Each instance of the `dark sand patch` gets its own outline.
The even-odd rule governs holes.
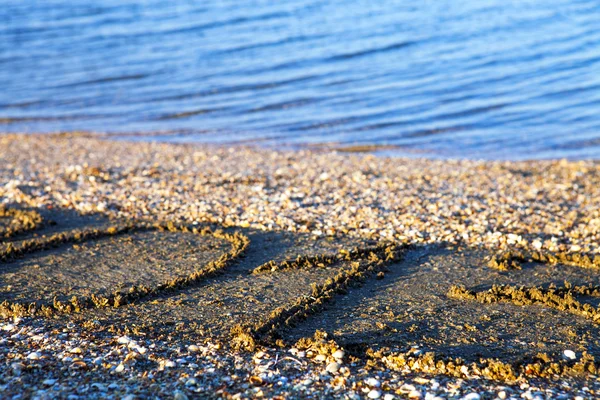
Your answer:
[[[130,233],[86,241],[82,243],[65,243],[58,248],[37,252],[7,263],[3,263],[0,277],[1,299],[13,302],[51,302],[55,296],[61,301],[67,301],[71,296],[84,297],[92,295],[107,295],[116,290],[126,290],[130,287],[141,285],[152,287],[163,282],[188,275],[201,266],[216,258],[222,253],[228,251],[229,242],[212,236],[201,236],[188,232],[135,231]]]
[[[0,232],[12,225],[22,228],[15,231],[14,229],[2,237],[0,237],[0,249],[8,243],[19,244],[26,240],[35,239],[42,239],[58,233],[70,231],[76,229],[83,229],[98,228],[110,225],[110,219],[94,214],[83,215],[68,209],[56,209],[7,207],[8,210],[16,210],[22,214],[31,215],[27,220],[28,224],[17,223],[13,222],[15,218],[0,217]]]
[[[336,254],[341,247],[361,244],[353,239],[342,240],[320,239],[307,235],[252,231],[247,231],[251,244],[244,257],[229,268],[221,275],[189,288],[175,293],[166,292],[156,297],[117,309],[93,310],[82,316],[74,315],[76,319],[84,321],[96,320],[101,327],[115,327],[121,332],[129,332],[151,334],[156,337],[166,336],[189,340],[200,336],[229,340],[231,328],[239,324],[250,324],[267,319],[272,311],[278,307],[310,293],[311,284],[320,284],[338,271],[340,265],[304,270],[290,270],[274,274],[250,274],[255,267],[271,260],[281,261],[295,257],[301,254],[314,253]]]
[[[404,352],[412,347],[446,356],[457,357],[476,362],[479,358],[496,358],[513,363],[529,359],[539,353],[547,353],[559,357],[566,348],[580,353],[586,351],[594,355],[600,355],[600,330],[597,325],[583,318],[539,305],[519,306],[505,302],[485,304],[451,298],[447,295],[452,285],[463,285],[473,289],[486,290],[494,284],[507,284],[521,286],[537,286],[562,285],[565,280],[578,284],[597,283],[600,279],[595,273],[575,267],[560,265],[550,266],[532,263],[526,264],[522,270],[502,272],[490,268],[485,264],[490,252],[476,249],[463,250],[428,247],[409,252],[404,261],[390,266],[383,280],[370,279],[363,287],[352,289],[347,295],[339,296],[323,312],[312,316],[305,322],[286,332],[287,339],[292,341],[313,335],[316,330],[326,330],[341,345],[361,352],[369,348],[377,349],[387,347]]]

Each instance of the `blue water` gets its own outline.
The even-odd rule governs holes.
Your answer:
[[[81,130],[100,132],[170,132],[158,138],[175,141],[239,142],[281,146],[299,146],[318,143],[398,145],[398,152],[425,156],[511,159],[560,157],[579,158],[600,158],[600,3],[596,0],[441,0],[402,1],[382,0],[327,1],[309,0],[272,1],[96,0],[0,0],[0,132],[43,132]]]

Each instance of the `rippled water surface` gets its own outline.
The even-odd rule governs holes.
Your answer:
[[[0,0],[0,131],[35,132],[82,130],[105,132],[171,132],[159,138],[176,141],[245,142],[284,146],[323,143],[398,145],[398,152],[439,157],[513,158],[544,158],[549,157],[600,158],[600,2],[593,0],[443,0],[403,1],[381,0],[326,1],[310,0],[269,1],[99,0],[95,1],[51,0],[40,1]]]

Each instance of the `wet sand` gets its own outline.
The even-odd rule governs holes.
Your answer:
[[[41,398],[72,395],[87,397],[299,397],[380,398],[405,397],[454,398],[476,393],[483,398],[534,397],[597,398],[600,359],[598,249],[600,163],[590,162],[541,161],[520,163],[389,159],[324,151],[280,152],[256,149],[120,142],[81,134],[0,136],[0,229],[1,363],[0,393],[6,398],[18,393]]]

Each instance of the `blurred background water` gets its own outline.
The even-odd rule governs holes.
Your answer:
[[[152,138],[171,141],[238,142],[282,146],[299,146],[320,143],[395,145],[394,153],[424,156],[511,159],[560,157],[600,159],[600,3],[595,0],[429,0],[414,1],[372,0],[205,1],[165,0],[0,0],[0,132],[45,132],[79,130],[102,132],[170,132]]]

